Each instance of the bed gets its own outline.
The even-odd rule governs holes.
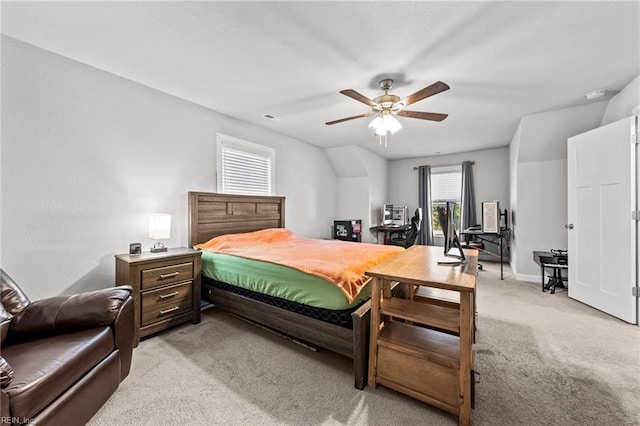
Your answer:
[[[340,310],[342,314],[347,314],[349,322],[345,325],[344,320],[332,321],[320,316],[310,316],[305,306],[301,305],[304,309],[296,309],[296,303],[283,305],[276,299],[278,303],[258,297],[250,291],[240,290],[230,284],[202,275],[202,299],[229,312],[302,342],[327,349],[353,359],[354,381],[356,388],[363,389],[366,383],[368,358],[369,316],[370,305],[368,298],[364,301],[353,301],[353,309]],[[196,192],[189,192],[189,243],[191,247],[204,243],[219,236],[265,230],[271,228],[285,228],[285,198],[276,196],[258,196],[236,195]],[[203,258],[208,257],[203,250]]]

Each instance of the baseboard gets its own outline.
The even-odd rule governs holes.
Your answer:
[[[536,282],[537,283],[541,282],[541,278],[540,275],[517,274],[516,274],[516,279],[520,281],[532,282]]]

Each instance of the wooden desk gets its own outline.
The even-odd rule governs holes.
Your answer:
[[[378,226],[370,227],[369,230],[378,233],[383,233],[383,244],[387,244],[389,234],[397,232],[402,233],[410,229],[411,225],[404,225],[400,226],[396,225],[392,226],[393,225],[380,225]]]
[[[472,348],[473,337],[474,303],[477,266],[477,250],[464,250],[468,262],[460,266],[438,265],[437,260],[451,260],[444,255],[441,247],[415,245],[396,256],[368,270],[366,274],[374,278],[372,284],[370,346],[368,385],[375,388],[378,383],[460,416],[459,425],[470,425],[471,419],[474,354]],[[422,287],[430,287],[459,293],[459,303],[457,307],[428,303],[413,290]],[[392,298],[390,288],[394,281],[410,284],[409,299]]]

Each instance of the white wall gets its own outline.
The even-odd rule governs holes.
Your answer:
[[[362,219],[362,242],[376,243],[376,236],[370,232],[369,228],[378,223],[378,214],[387,194],[387,160],[356,145],[330,148],[325,150],[335,172],[338,177],[336,191],[338,195],[336,215],[335,219],[339,220],[352,219]]]
[[[610,100],[587,104],[581,106],[536,114],[522,118],[510,146],[510,156],[511,174],[510,180],[513,223],[511,268],[519,280],[539,281],[539,267],[533,262],[532,251],[556,248],[567,249],[567,235],[564,227],[567,215],[567,138],[632,115],[634,110],[640,108],[640,77],[636,76],[632,81]]]
[[[517,179],[519,171],[518,163],[518,159],[521,137],[522,122],[520,122],[515,132],[509,147],[509,177],[510,211],[509,209],[510,217],[511,236],[510,245],[510,265],[513,272],[516,266],[518,257],[518,241],[517,237],[518,233],[518,206]]]
[[[265,129],[250,125],[163,93],[7,37],[2,36],[2,92],[1,217],[2,238],[0,249],[3,269],[18,282],[32,299],[111,286],[114,281],[114,254],[126,252],[130,242],[141,242],[146,250],[152,242],[147,237],[148,215],[154,211],[172,214],[172,234],[167,246],[187,245],[187,191],[216,191],[216,131],[276,148],[276,192],[286,197],[286,225],[300,235],[320,238],[328,236],[336,208],[336,177],[324,151]]]
[[[606,110],[602,119],[601,125],[605,125],[633,115],[637,115],[640,114],[640,74],[608,102]]]
[[[512,150],[517,150],[517,173],[511,177],[513,210],[515,218],[512,236],[512,270],[518,279],[533,281],[539,279],[539,266],[534,262],[532,252],[536,250],[567,249],[567,232],[564,227],[567,217],[567,138],[599,126],[600,121],[608,102],[597,102],[580,106],[530,115],[522,118],[517,133],[512,141]]]
[[[369,231],[369,227],[380,224],[380,217],[383,204],[387,202],[388,186],[388,170],[389,164],[388,160],[382,158],[364,149],[362,151],[362,157],[369,176],[369,197],[368,212],[369,224],[363,231],[363,241],[371,242],[373,243],[377,242],[378,235]]]

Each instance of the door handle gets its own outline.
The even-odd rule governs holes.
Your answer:
[[[566,228],[570,230],[574,228],[574,225],[572,224],[566,224],[565,227]]]

